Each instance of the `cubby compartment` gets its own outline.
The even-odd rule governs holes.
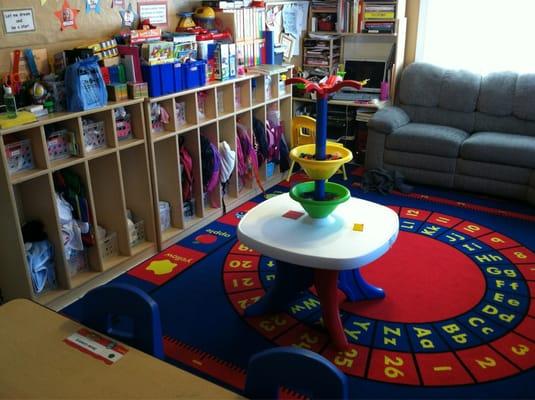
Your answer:
[[[251,92],[252,106],[260,105],[264,103],[266,99],[265,80],[264,81],[265,76],[261,75],[251,79],[250,82],[251,88]]]
[[[215,168],[219,154],[218,151],[218,124],[214,123],[200,127],[200,144],[203,190],[203,216],[205,217],[210,215],[221,207],[221,187],[219,177],[219,170]]]
[[[197,108],[196,97],[195,93],[191,93],[186,95],[176,97],[175,100],[176,129],[178,132],[182,132],[186,131],[190,129],[197,124]]]
[[[58,169],[80,161],[82,152],[81,148],[82,138],[82,134],[78,118],[58,121],[52,124],[44,125],[44,131],[47,150],[47,154],[51,169]]]
[[[236,152],[236,125],[234,116],[229,116],[229,117],[222,119],[218,122],[219,128],[219,141],[220,143],[224,141],[227,143],[232,151]],[[224,193],[222,187],[222,193],[224,201],[227,199],[234,200],[238,197],[238,180],[236,171],[236,167],[237,159],[236,159],[234,168],[230,177],[224,188]]]
[[[292,91],[292,85],[286,85],[285,82],[286,80],[291,78],[291,74],[289,70],[287,73],[283,73],[277,74],[278,80],[278,89],[279,97],[288,96],[286,95],[291,95]]]
[[[183,227],[187,228],[199,222],[203,215],[203,209],[202,205],[203,197],[202,179],[199,132],[198,128],[187,132],[180,134],[178,138],[179,146],[179,152],[182,147],[188,151],[186,155],[189,159],[188,165],[190,165],[189,172],[185,170],[186,161],[184,155],[181,151],[181,160],[180,173],[182,207],[181,212],[183,219]],[[186,178],[188,173],[191,178],[191,183]],[[189,190],[185,189],[189,186]]]
[[[279,94],[279,87],[278,74],[274,74],[272,75],[265,75],[263,76],[264,80],[265,100],[268,101],[273,99],[277,99]]]
[[[217,118],[216,93],[214,88],[210,88],[212,89],[207,89],[196,92],[197,104],[197,111],[199,124],[209,123]]]
[[[177,128],[176,123],[175,102],[175,98],[147,103],[147,109],[146,110],[151,129],[150,132],[154,141],[164,139],[174,134],[175,134]]]
[[[268,149],[269,143],[266,130],[266,105],[261,105],[252,109],[252,132],[256,150],[259,170],[259,175],[262,180],[265,180],[266,176],[266,165],[268,161]],[[260,141],[260,135],[263,139],[263,142]]]
[[[279,103],[279,107],[281,124],[283,128],[286,141],[289,147],[291,140],[290,134],[291,136],[291,123],[293,114],[292,105],[292,97],[288,97],[280,100]]]
[[[63,255],[63,241],[58,228],[54,198],[54,194],[49,175],[42,175],[13,186],[19,220],[22,228],[25,252],[25,264],[17,266],[25,269],[32,288],[31,292],[37,299],[58,295],[69,287],[69,278]],[[42,238],[41,231],[46,235],[46,239]]]
[[[231,82],[217,87],[216,90],[216,95],[218,115],[219,118],[228,116],[234,113],[234,86]]]
[[[117,236],[117,240],[118,254],[112,257],[104,257],[99,247],[103,270],[109,269],[124,260],[119,256],[127,256],[131,255],[129,243],[129,233],[127,227],[125,204],[122,181],[120,171],[117,153],[114,153],[90,160],[88,163],[92,189],[95,212],[96,222],[98,226],[106,230],[106,236],[114,232]],[[97,239],[101,240],[105,239],[102,236]],[[96,232],[102,232],[99,228]]]
[[[145,140],[144,117],[142,103],[135,103],[114,108],[113,113],[114,118],[115,130],[119,147],[123,148],[139,144]]]
[[[247,111],[237,114],[236,119],[236,140],[240,140],[239,132],[243,130],[243,134],[247,136],[248,140],[252,145],[253,141],[252,136],[252,111]],[[240,195],[245,191],[249,190],[253,188],[253,184],[254,178],[252,168],[247,167],[248,171],[241,171],[238,167],[238,195]],[[241,145],[242,150],[246,147]],[[243,157],[248,157],[245,153]]]
[[[146,187],[150,187],[149,166],[145,154],[145,147],[141,145],[121,150],[119,154],[124,196],[125,197],[126,209],[130,211],[134,228],[128,221],[129,236],[129,240],[131,255],[136,255],[150,247],[154,247],[156,242],[155,222],[155,218],[153,210],[153,199],[151,193]],[[143,221],[143,232],[141,232],[140,222],[136,228],[136,221]]]
[[[47,169],[46,150],[42,127],[37,127],[10,134],[3,135],[3,151],[6,162],[7,171],[13,184],[33,177],[40,174]]]
[[[55,194],[55,204],[57,212],[59,228],[62,236],[66,270],[69,280],[70,288],[77,287],[94,277],[96,273],[102,270],[100,253],[95,232],[97,224],[89,174],[86,163],[84,162],[53,172],[53,178]],[[83,245],[83,250],[80,246],[80,235]]]
[[[243,80],[235,83],[234,98],[234,107],[237,112],[247,109],[251,106],[251,79]]]
[[[177,136],[173,136],[166,139],[156,142],[154,146],[155,179],[157,202],[159,208],[159,202],[166,202],[169,204],[170,226],[162,229],[160,218],[156,219],[156,230],[161,233],[162,243],[179,233],[183,227],[182,212],[182,205],[180,172],[179,161]]]
[[[83,154],[88,155],[94,155],[102,153],[107,148],[112,148],[116,147],[117,140],[116,138],[114,117],[112,109],[107,109],[103,111],[94,113],[87,116],[82,117]]]

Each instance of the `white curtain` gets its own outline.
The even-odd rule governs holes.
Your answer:
[[[464,69],[483,74],[495,71],[535,72],[535,0],[420,0],[420,11],[416,55],[416,61],[427,62],[455,69]]]

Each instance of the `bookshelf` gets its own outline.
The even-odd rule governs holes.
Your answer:
[[[216,145],[224,140],[236,151],[236,123],[244,124],[252,136],[253,115],[264,122],[271,111],[278,111],[287,136],[291,129],[292,105],[292,91],[283,85],[282,75],[291,76],[292,65],[288,65],[284,73],[280,71],[268,74],[248,74],[232,80],[214,82],[204,86],[159,97],[113,102],[103,107],[87,111],[54,113],[28,124],[0,130],[0,217],[3,223],[0,227],[0,251],[4,258],[0,272],[0,303],[15,298],[27,298],[53,309],[59,309],[92,288],[105,283],[224,214],[221,205],[222,190],[219,184],[206,198],[202,183],[201,134]],[[66,253],[62,216],[59,212],[55,172],[74,172],[85,189],[90,224],[97,243],[84,249],[82,269]],[[41,291],[35,292],[25,248],[22,225],[33,220],[40,220],[54,251],[53,268],[57,283]],[[262,192],[254,179],[240,180],[236,168],[228,183],[224,199],[228,211]],[[195,205],[193,215],[186,215],[182,194],[179,145],[186,146],[192,158],[194,181],[192,189]],[[58,158],[52,147],[48,132],[51,127],[59,131],[70,131],[79,151]],[[283,177],[277,166],[269,169],[264,162],[259,172],[261,183],[266,189],[278,183]],[[156,130],[151,119],[151,105],[157,103],[166,108],[170,117],[168,124]],[[131,135],[124,136],[116,112],[120,108],[130,115]],[[100,133],[99,146],[87,146],[88,120]],[[161,201],[168,202],[167,214],[162,214]],[[204,98],[203,113],[199,112],[200,97]],[[177,104],[182,113],[177,113]],[[105,228],[105,233],[96,226]]]

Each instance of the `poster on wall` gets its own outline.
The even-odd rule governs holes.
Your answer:
[[[86,0],[86,10],[85,8],[86,13],[88,13],[92,11],[95,11],[96,13],[100,13],[101,8],[100,7],[100,1],[102,0]]]
[[[64,0],[62,8],[54,13],[56,17],[60,22],[60,30],[62,31],[69,28],[78,29],[76,22],[76,17],[80,10],[72,8],[67,0]]]
[[[168,25],[168,20],[167,1],[156,0],[154,1],[145,1],[141,3],[138,3],[138,11],[139,17],[141,21],[145,20],[149,20],[152,25]]]
[[[33,8],[29,8],[25,9],[2,10],[4,25],[6,34],[35,31],[35,24],[33,12]]]
[[[122,19],[122,27],[130,28],[131,29],[135,29],[136,25],[137,15],[134,10],[131,2],[130,1],[128,8],[124,10],[119,11],[120,14]]]

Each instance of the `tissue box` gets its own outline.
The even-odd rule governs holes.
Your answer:
[[[111,101],[119,101],[123,100],[128,99],[127,85],[123,83],[118,83],[114,84],[106,85],[107,90],[108,94],[108,99]]]
[[[129,82],[128,84],[127,82],[127,90],[128,96],[130,99],[134,99],[148,97],[148,85],[146,82],[138,83]]]

